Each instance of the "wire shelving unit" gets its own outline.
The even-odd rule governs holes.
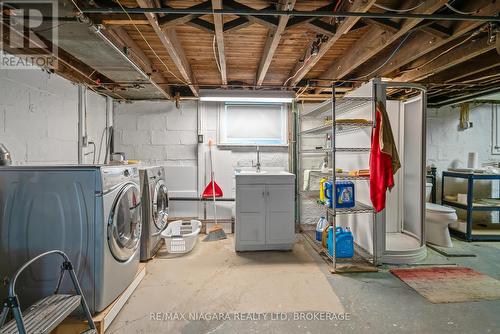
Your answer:
[[[309,170],[310,176],[318,176],[327,178],[331,181],[336,180],[369,181],[369,176],[355,176],[336,172],[336,164],[337,154],[366,154],[370,152],[370,147],[337,147],[337,138],[342,135],[356,132],[373,127],[373,120],[359,120],[339,119],[338,117],[363,108],[370,108],[373,119],[375,104],[375,99],[371,97],[351,97],[335,98],[335,86],[332,86],[332,97],[309,111],[298,115],[298,130],[296,143],[298,155],[298,171],[300,175],[297,180],[303,180],[303,176],[306,169],[301,167],[301,163],[304,158],[323,156],[328,159],[332,171],[327,173],[315,170]],[[332,208],[323,205],[319,200],[318,191],[313,191],[300,189],[298,200],[300,209],[302,200],[313,201],[323,210],[334,231],[338,225],[337,218],[342,215],[349,215],[366,214],[371,215],[373,227],[375,214],[373,209],[370,205],[357,201],[353,208],[337,208],[333,199]],[[321,243],[315,240],[308,231],[303,231],[308,240],[320,254],[331,260],[332,264],[332,272],[345,272],[350,270],[337,270],[337,259],[334,251],[332,257]],[[319,138],[330,134],[331,145],[327,147],[319,147],[303,149],[302,144],[304,138]],[[373,251],[371,255],[357,245],[355,258],[346,260],[354,262],[361,260],[370,261],[372,265],[376,265],[375,244],[373,242]],[[302,119],[314,119],[323,120],[324,124],[308,129],[302,130]],[[333,248],[335,251],[336,245],[334,236],[333,241]],[[299,218],[301,213],[299,208]]]

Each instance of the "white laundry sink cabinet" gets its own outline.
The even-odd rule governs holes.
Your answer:
[[[284,250],[292,249],[295,239],[294,207],[295,193],[295,175],[285,172],[277,172],[266,171],[262,173],[250,172],[236,173],[236,211],[235,234],[235,251]]]

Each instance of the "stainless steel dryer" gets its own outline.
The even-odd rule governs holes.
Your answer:
[[[157,166],[139,166],[140,174],[142,194],[143,212],[143,218],[140,257],[140,261],[146,261],[152,258],[156,253],[162,244],[161,232],[166,228],[169,209],[169,202],[168,191],[166,186],[165,171],[163,167]]]
[[[0,168],[0,278],[6,280],[24,263],[31,258],[45,251],[56,249],[62,250],[68,254],[74,266],[89,307],[93,313],[101,311],[114,301],[132,282],[138,270],[141,227],[141,199],[138,166],[73,166],[38,166],[6,167]],[[42,297],[52,293],[56,285],[59,274],[57,267],[56,258],[48,258],[33,265],[18,281],[21,306],[26,307]],[[6,295],[6,286],[0,286],[0,299]],[[72,289],[69,284],[62,289]]]

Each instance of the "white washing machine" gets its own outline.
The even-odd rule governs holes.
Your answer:
[[[36,255],[49,250],[58,249],[67,253],[73,263],[90,309],[93,313],[101,311],[114,301],[131,283],[138,271],[141,228],[141,197],[138,166],[73,166],[38,166],[6,167],[0,168],[0,279],[7,280],[25,262]],[[21,277],[18,285],[22,308],[26,307],[42,297],[52,293],[59,274],[59,258],[49,258],[34,264],[27,273]],[[0,298],[6,295],[6,286],[1,286]],[[69,284],[62,289],[72,289]]]
[[[140,261],[146,261],[152,258],[156,253],[162,244],[161,232],[166,228],[169,209],[169,200],[164,168],[159,166],[143,166],[139,167],[142,194],[143,212],[140,257]]]

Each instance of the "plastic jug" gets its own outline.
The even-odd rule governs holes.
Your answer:
[[[324,183],[328,181],[327,180],[326,178],[322,178],[320,181],[320,188],[319,197],[320,201],[324,203],[325,202]]]
[[[327,248],[328,232],[331,228],[329,225],[328,227],[327,227],[323,230],[322,237],[322,246],[323,248]]]
[[[319,220],[316,227],[316,240],[318,241],[322,241],[322,235],[324,230],[329,224],[326,218],[322,216]]]
[[[355,187],[353,181],[336,181],[336,208],[351,208],[355,206]]]
[[[336,235],[336,258],[352,258],[354,255],[354,244],[352,232],[351,232],[349,226],[342,230],[342,227],[337,227],[335,235]],[[327,242],[327,246],[329,254],[333,257],[333,236],[332,229],[329,229],[328,233]]]
[[[331,209],[333,206],[333,184],[331,181],[328,181],[324,182],[324,189],[325,201],[325,205],[329,206]]]

